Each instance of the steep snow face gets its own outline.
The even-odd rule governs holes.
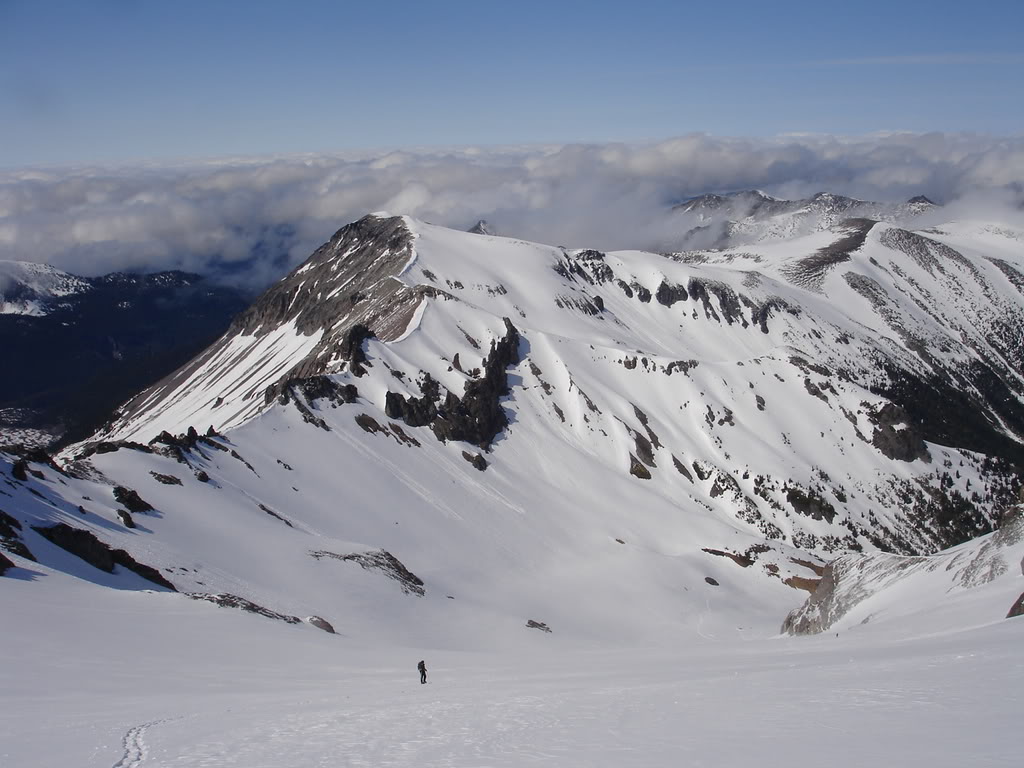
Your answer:
[[[926,634],[950,629],[952,614],[961,627],[986,624],[1001,613],[1011,617],[1024,613],[1024,506],[1009,511],[996,532],[935,555],[911,557],[879,553],[842,555],[825,568],[821,583],[806,603],[788,616],[782,630],[792,634],[809,634],[881,623],[904,633]]]
[[[89,282],[45,264],[24,262],[0,261],[0,314],[43,316],[49,313],[53,304],[63,298],[89,290]]]
[[[104,435],[115,438],[150,439],[163,429],[178,430],[197,424],[223,429],[235,426],[262,411],[289,379],[335,370],[349,359],[352,341],[348,336],[355,325],[372,326],[380,339],[397,338],[404,330],[426,288],[410,288],[396,277],[412,257],[410,233],[400,218],[369,216],[339,231],[305,263],[260,297],[249,309],[238,316],[224,336],[193,361],[129,402]]]

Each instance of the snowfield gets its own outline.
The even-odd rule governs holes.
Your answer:
[[[551,635],[525,630],[514,648],[498,653],[420,646],[415,629],[373,646],[183,599],[70,582],[55,575],[27,575],[5,583],[0,599],[4,621],[0,761],[11,768],[170,766],[237,766],[247,768],[310,768],[314,766],[788,766],[809,760],[835,766],[1019,766],[1015,735],[1024,698],[1024,666],[1019,663],[1024,619],[908,638],[868,624],[808,638],[762,637],[741,632],[693,637],[677,644],[578,651]],[[420,686],[414,665],[421,657],[428,663],[429,685]]]

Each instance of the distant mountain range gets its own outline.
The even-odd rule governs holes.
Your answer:
[[[47,445],[57,441],[81,439],[100,426],[118,404],[187,360],[225,330],[233,315],[245,308],[247,300],[236,290],[208,283],[197,275],[178,272],[139,275],[116,273],[96,278],[78,277],[43,264],[0,261],[0,346],[9,365],[0,381],[0,441]]]
[[[745,243],[784,239],[803,235],[829,228],[848,218],[868,218],[879,221],[906,223],[938,206],[925,196],[915,196],[903,203],[879,203],[822,192],[805,199],[789,200],[776,198],[759,190],[745,190],[724,194],[704,194],[672,206],[676,213],[695,217],[696,225],[683,237],[682,248],[724,248]]]

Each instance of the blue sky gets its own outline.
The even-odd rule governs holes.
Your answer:
[[[150,0],[0,0],[0,167],[409,146],[569,142],[640,141],[697,132],[754,137],[790,132],[859,133],[884,130],[959,131],[1018,135],[1024,132],[1024,3],[1020,0],[851,2],[601,2],[319,2],[173,2]]]

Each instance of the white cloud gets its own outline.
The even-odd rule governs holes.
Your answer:
[[[50,263],[76,273],[92,275],[117,270],[182,269],[221,276],[259,287],[303,260],[336,229],[370,211],[389,210],[456,227],[470,227],[479,217],[489,219],[503,234],[570,246],[668,248],[689,226],[668,212],[672,203],[703,192],[759,188],[784,197],[801,197],[823,190],[875,200],[900,200],[920,193],[944,203],[1024,182],[1024,137],[1001,138],[970,135],[889,133],[858,137],[792,135],[760,140],[689,135],[643,146],[622,144],[411,150],[359,154],[212,160],[189,164],[59,170],[31,169],[0,172],[0,258]]]

